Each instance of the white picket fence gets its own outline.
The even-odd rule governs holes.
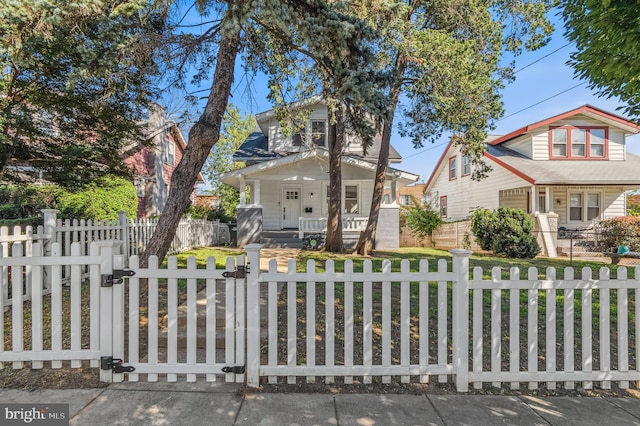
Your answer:
[[[99,241],[122,241],[122,251],[130,256],[142,253],[156,229],[158,219],[128,219],[125,213],[120,213],[118,220],[99,220],[57,219],[57,210],[44,210],[44,226],[38,226],[35,232],[31,226],[24,228],[17,226],[12,228],[0,226],[0,248],[5,255],[12,252],[14,243],[21,242],[22,255],[28,257],[32,256],[33,243],[40,243],[43,247],[43,255],[53,255],[52,245],[58,242],[60,251],[57,256],[72,256],[71,248],[74,242],[79,245],[80,255],[88,254],[92,243]],[[188,218],[181,220],[168,254],[175,254],[194,248],[230,242],[230,233],[227,225],[219,222],[210,222],[205,220]],[[71,276],[71,266],[66,264],[63,268],[63,282],[67,284]],[[4,297],[4,307],[11,304],[8,289],[6,285],[2,290]],[[0,274],[7,278],[7,268],[0,268]],[[23,296],[27,300],[30,296],[28,285]],[[89,269],[85,267],[81,271],[86,275]],[[48,268],[44,273],[48,280]]]
[[[12,256],[0,258],[0,267],[7,267],[13,286],[31,286],[30,304],[16,296],[11,303],[11,341],[0,346],[0,362],[12,362],[15,369],[32,360],[31,368],[42,368],[42,361],[51,361],[54,368],[71,359],[74,366],[86,359],[94,365],[112,355],[136,370],[126,375],[103,369],[102,380],[164,380],[210,380],[245,381],[250,386],[258,386],[262,377],[269,382],[335,382],[339,376],[344,383],[399,380],[403,382],[454,381],[458,391],[506,384],[515,389],[525,382],[530,389],[580,386],[610,388],[613,381],[623,389],[640,380],[640,268],[636,268],[631,280],[625,267],[619,267],[613,280],[607,267],[598,271],[548,268],[543,274],[531,267],[524,278],[518,268],[512,267],[506,280],[500,267],[493,268],[488,279],[480,268],[469,269],[469,250],[452,250],[452,263],[440,258],[435,264],[422,260],[412,268],[405,259],[396,272],[389,261],[382,261],[381,270],[374,271],[371,260],[365,260],[360,270],[350,260],[341,265],[328,260],[323,270],[310,260],[302,270],[290,259],[287,271],[279,273],[272,259],[268,271],[260,271],[260,245],[246,246],[247,257],[228,258],[224,269],[215,268],[215,259],[209,259],[205,268],[198,269],[193,258],[181,269],[173,256],[164,270],[153,259],[149,268],[139,268],[135,255],[129,262],[133,277],[124,277],[124,285],[103,286],[104,277],[123,268],[125,257],[115,255],[118,243],[94,243],[88,255],[80,255],[79,243],[71,245],[75,256],[40,256],[41,244],[33,244],[34,257],[24,257],[19,242]],[[60,285],[64,266],[71,266],[71,284],[68,289]],[[51,296],[45,296],[44,269],[52,269]],[[42,309],[51,305],[51,321],[43,323]],[[239,266],[249,265],[248,273],[231,276]],[[89,267],[89,281],[81,282],[81,269]],[[61,300],[69,300],[69,314],[62,314]],[[32,324],[30,340],[24,332],[24,323]],[[7,277],[0,276],[0,285],[5,285]]]

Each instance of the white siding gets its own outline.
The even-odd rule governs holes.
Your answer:
[[[554,122],[547,126],[544,126],[517,138],[505,143],[504,146],[530,158],[537,160],[549,160],[549,127],[572,125],[571,126],[603,127],[608,127],[609,149],[609,160],[617,161],[624,160],[625,156],[625,139],[624,134],[619,128],[610,126],[598,120],[587,117],[583,115],[578,115],[570,118]]]
[[[439,202],[440,197],[447,196],[448,210],[447,221],[459,220],[469,217],[471,213],[470,209],[480,208],[495,209],[499,207],[499,190],[510,189],[531,185],[527,182],[489,160],[485,159],[493,169],[487,178],[480,181],[473,181],[470,176],[460,177],[460,167],[457,168],[458,177],[454,180],[448,180],[448,160],[453,155],[446,155],[445,160],[446,166],[436,179],[432,188],[431,192],[438,191],[437,201]],[[457,160],[460,165],[460,154],[456,147]]]
[[[609,160],[618,161],[625,160],[625,138],[624,134],[620,129],[609,127],[608,138],[609,136]]]
[[[279,152],[295,152],[299,150],[299,147],[294,147],[292,141],[292,137],[286,137],[282,134],[279,122],[276,118],[271,118],[269,122],[269,150]],[[312,120],[322,120],[326,121],[328,116],[326,107],[321,104],[317,104],[312,107],[310,115],[307,121],[307,136],[311,137],[310,130]]]
[[[531,158],[535,160],[549,160],[549,137],[548,128],[544,127],[546,128],[538,129],[532,133],[531,137],[532,145],[532,154]]]
[[[566,226],[571,229],[574,228],[591,226],[591,222],[586,221],[582,222],[568,222],[569,212],[569,194],[579,192],[586,194],[596,192],[601,194],[601,214],[600,219],[606,219],[614,217],[624,216],[626,212],[626,201],[624,191],[618,187],[574,186],[576,187],[553,187],[551,191],[552,193],[552,210],[559,215],[558,222],[560,226]]]
[[[261,204],[263,208],[263,230],[278,230],[282,228],[282,211],[281,207],[283,187],[288,186],[298,187],[300,191],[301,209],[301,216],[308,218],[327,217],[326,198],[326,187],[328,183],[328,167],[326,163],[313,159],[309,159],[304,161],[277,169],[250,175],[246,179],[260,180],[261,198]],[[373,172],[354,167],[343,163],[343,185],[357,185],[359,189],[358,198],[359,213],[354,215],[347,215],[343,213],[344,216],[355,216],[359,217],[368,216],[371,203],[373,187]],[[311,212],[305,212],[306,207],[311,208]]]

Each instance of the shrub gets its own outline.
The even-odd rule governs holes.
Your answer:
[[[56,203],[55,208],[59,210],[61,218],[70,218],[100,220],[113,220],[118,218],[118,211],[124,211],[130,217],[136,217],[138,201],[135,188],[131,182],[125,179],[117,177],[104,177],[77,191],[71,191],[60,189],[56,192]]]
[[[522,210],[501,207],[494,212],[484,209],[475,211],[472,216],[472,231],[482,249],[491,251],[495,254],[513,258],[532,258],[537,255],[540,249],[532,233],[534,226],[534,220]]]
[[[401,212],[401,218],[404,223],[410,230],[412,235],[420,239],[430,237],[432,233],[437,227],[443,223],[438,213],[433,210],[430,205],[422,205],[412,196],[412,206],[403,206]]]
[[[35,217],[40,215],[42,209],[53,208],[55,204],[55,197],[56,187],[49,185],[42,186],[38,185],[25,185],[21,186],[15,185],[8,185],[4,186],[0,186],[0,219],[15,220],[13,219]]]
[[[604,220],[600,222],[600,233],[602,238],[601,245],[603,250],[608,251],[616,251],[618,246],[627,246],[632,251],[640,251],[640,217],[630,216],[625,216]]]

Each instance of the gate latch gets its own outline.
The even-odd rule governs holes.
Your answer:
[[[246,273],[250,271],[248,271],[248,266],[240,265],[238,265],[236,271],[227,271],[223,273],[222,274],[223,277],[228,278],[232,278],[241,279],[246,277]]]
[[[226,373],[243,374],[245,373],[245,367],[244,365],[242,366],[227,366],[222,368],[222,372]]]
[[[124,360],[111,357],[101,357],[101,370],[107,370],[111,369],[115,373],[125,373],[125,372],[129,373],[135,371],[135,368],[131,366],[126,366],[122,365],[123,361]]]
[[[115,284],[123,284],[123,277],[128,276],[134,276],[136,271],[130,270],[113,270],[113,274],[104,274],[100,277],[102,278],[101,283],[101,287],[111,287]]]

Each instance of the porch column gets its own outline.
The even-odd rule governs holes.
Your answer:
[[[536,193],[536,189],[535,185],[532,185],[530,189],[531,199],[532,197],[531,204],[531,211],[527,213],[532,214],[539,210],[538,202],[538,198]]]
[[[553,212],[553,206],[550,188],[549,186],[545,186],[545,211],[549,213]]]
[[[397,204],[397,182],[395,178],[394,177],[391,181],[390,186],[391,184],[391,204]]]
[[[252,200],[252,204],[259,205],[261,204],[261,181],[259,180],[255,180],[257,181],[253,181],[253,189]]]
[[[240,201],[240,206],[242,206],[246,205],[246,183],[243,175],[240,179],[239,195]]]

